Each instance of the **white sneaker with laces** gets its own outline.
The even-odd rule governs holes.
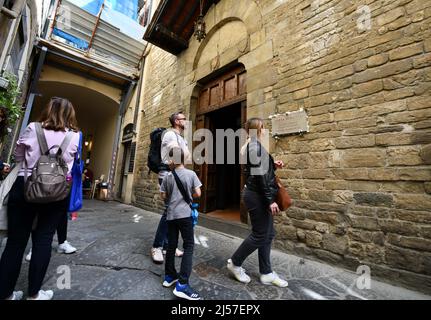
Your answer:
[[[266,285],[274,285],[280,287],[286,287],[288,286],[288,282],[287,281],[280,278],[277,273],[273,272],[272,273],[266,274],[262,274],[260,277],[261,284],[262,283]]]
[[[31,261],[32,254],[32,250],[30,249],[29,253],[25,256],[25,260],[29,262],[30,261]]]
[[[11,297],[6,300],[21,300],[23,296],[23,292],[21,291],[14,291],[11,296]]]
[[[39,290],[38,294],[39,295],[35,298],[28,297],[27,300],[51,300],[54,294],[52,290]]]
[[[151,248],[151,256],[154,263],[160,264],[164,262],[163,254],[162,252],[162,248]]]
[[[244,269],[245,268],[239,267],[234,265],[231,259],[228,259],[227,268],[234,276],[237,280],[243,283],[248,283],[252,280],[251,279],[246,273]]]
[[[58,253],[62,253],[69,254],[76,252],[78,250],[75,247],[71,246],[69,242],[67,241],[65,241],[65,242],[59,245],[57,251]]]

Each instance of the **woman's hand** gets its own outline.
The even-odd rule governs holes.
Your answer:
[[[277,169],[280,169],[284,167],[284,164],[282,160],[278,160],[274,162],[275,165]]]
[[[280,210],[277,203],[275,202],[273,202],[270,206],[270,208],[272,215],[275,215],[279,213],[280,211]]]

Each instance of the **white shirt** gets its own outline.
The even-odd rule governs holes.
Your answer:
[[[169,150],[174,147],[180,147],[183,151],[187,163],[191,159],[191,155],[186,140],[178,133],[173,129],[167,129],[163,134],[161,146],[161,158],[163,163],[169,164]],[[159,171],[159,179],[163,179],[169,171]]]

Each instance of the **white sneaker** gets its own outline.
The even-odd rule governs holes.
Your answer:
[[[32,253],[32,249],[30,249],[29,253],[25,256],[25,260],[29,262],[30,260],[31,262]]]
[[[154,263],[160,264],[164,262],[163,254],[162,252],[162,248],[151,248],[151,256]]]
[[[39,290],[38,294],[39,295],[35,298],[28,297],[27,300],[51,300],[54,294],[52,290]]]
[[[21,300],[23,296],[23,292],[21,291],[14,291],[11,297],[6,300]]]
[[[58,253],[62,253],[69,254],[76,252],[78,250],[75,247],[71,246],[69,242],[67,241],[65,241],[65,242],[59,245],[57,251]]]
[[[261,283],[265,284],[266,285],[274,285],[280,287],[286,287],[288,286],[288,282],[282,279],[274,272],[271,272],[273,273],[261,275],[260,278]]]
[[[251,281],[250,277],[246,274],[244,269],[241,267],[235,266],[230,258],[229,260],[228,258],[227,268],[234,276],[237,280],[243,283],[248,283]]]

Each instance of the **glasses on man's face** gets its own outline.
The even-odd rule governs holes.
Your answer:
[[[177,120],[187,120],[187,118],[177,118]]]

